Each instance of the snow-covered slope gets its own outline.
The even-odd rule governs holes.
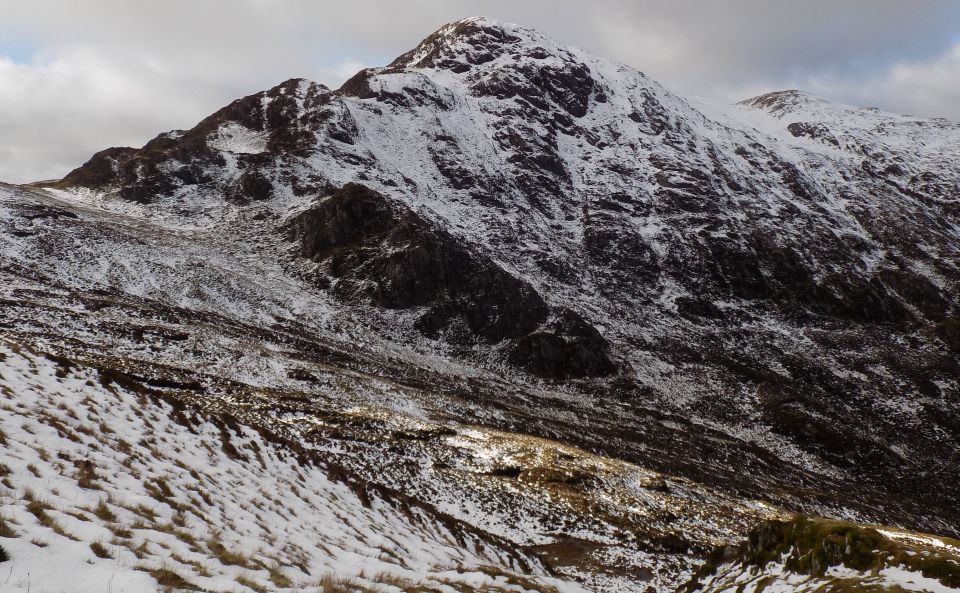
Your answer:
[[[189,130],[162,134],[142,148],[107,148],[62,180],[45,188],[0,186],[0,328],[19,343],[97,366],[122,367],[142,384],[173,392],[179,401],[312,445],[367,480],[402,491],[530,551],[554,571],[611,590],[641,580],[662,591],[681,583],[711,546],[737,541],[755,524],[787,510],[957,535],[960,504],[960,307],[959,125],[831,104],[794,91],[765,95],[732,107],[682,99],[631,68],[564,46],[528,29],[475,17],[447,25],[386,67],[362,71],[337,90],[297,79],[229,104]]]
[[[3,590],[60,592],[101,591],[152,592],[165,585],[178,590],[227,591],[394,591],[419,590],[582,591],[578,587],[548,577],[536,559],[416,502],[372,487],[314,455],[272,443],[253,429],[165,402],[101,371],[46,357],[12,343],[0,342],[0,390],[3,394],[0,440],[3,448],[0,518],[0,542],[10,559],[3,566]]]

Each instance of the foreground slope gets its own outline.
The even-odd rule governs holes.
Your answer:
[[[162,399],[115,374],[40,355],[10,342],[0,342],[0,388],[4,396],[0,433],[3,449],[0,519],[0,544],[6,552],[4,591],[157,591],[159,586],[202,591],[460,590],[547,591],[580,589],[548,577],[537,560],[428,507],[367,484],[302,449],[290,449],[228,419],[202,414]]]
[[[749,591],[779,591],[796,593],[840,591],[921,591],[932,593],[946,593],[960,588],[960,541],[888,528],[864,526],[838,521],[797,518],[789,521],[772,521],[758,527],[743,544],[719,549],[684,589],[689,592]]]
[[[0,530],[0,564],[7,568],[4,590],[79,591],[378,591],[583,591],[581,584],[557,576],[583,578],[592,590],[634,590],[638,585],[670,592],[684,572],[667,577],[662,553],[639,555],[645,562],[632,573],[608,573],[580,564],[573,572],[579,546],[570,541],[530,548],[487,534],[398,492],[379,487],[330,462],[340,459],[313,447],[296,446],[267,431],[241,426],[230,415],[210,414],[179,401],[180,393],[148,387],[121,369],[101,368],[38,353],[7,341],[0,343],[0,390],[3,394]],[[901,530],[802,518],[763,521],[755,510],[752,521],[760,521],[744,543],[721,545],[679,591],[960,591],[960,542]],[[585,453],[547,442],[525,443],[519,436],[472,431],[456,435],[461,444],[507,465],[493,465],[494,475],[507,476],[506,468],[517,468],[521,482],[549,490],[574,484],[568,477],[586,470],[531,458],[549,451],[571,460]],[[690,487],[671,479],[670,486],[654,486],[685,525],[686,530],[702,528],[726,503],[704,491],[695,493],[701,515],[682,505]],[[549,498],[552,505],[577,503],[572,491],[557,490]],[[653,536],[649,533],[620,551],[636,554]],[[603,553],[608,570],[619,563],[610,545]],[[596,459],[590,463],[604,465],[612,477],[618,472],[615,463]],[[505,504],[524,502],[501,497]]]

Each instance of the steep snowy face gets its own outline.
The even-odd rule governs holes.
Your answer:
[[[960,124],[943,119],[928,119],[882,112],[875,108],[860,108],[827,102],[796,90],[767,94],[744,101],[741,105],[765,112],[773,117],[760,124],[762,128],[779,136],[787,142],[860,169],[866,180],[879,181],[909,198],[920,200],[924,205],[949,215],[955,225],[960,193]]]
[[[188,131],[163,134],[140,149],[108,149],[57,184],[115,213],[224,237],[222,245],[268,237],[290,248],[262,251],[289,275],[344,323],[378,334],[370,355],[385,344],[453,367],[466,375],[488,371],[507,374],[515,384],[540,389],[537,377],[556,381],[549,388],[588,396],[591,409],[616,413],[617,437],[603,419],[585,419],[588,429],[546,421],[535,429],[643,462],[684,465],[681,471],[753,489],[774,470],[787,483],[872,506],[888,516],[909,516],[930,529],[958,509],[957,422],[960,364],[958,187],[960,160],[957,124],[834,105],[794,91],[767,95],[731,107],[682,100],[636,70],[558,44],[529,29],[471,18],[446,26],[386,67],[363,70],[336,91],[300,79],[234,102]],[[722,432],[734,454],[716,450],[716,460],[738,459],[737,466],[718,473],[713,462],[653,459],[651,440],[684,431],[701,455],[700,427]],[[653,411],[665,410],[691,423],[688,430],[653,428]],[[307,318],[311,312],[291,307],[288,316]],[[832,479],[851,486],[849,496]]]

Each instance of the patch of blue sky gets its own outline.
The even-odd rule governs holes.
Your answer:
[[[6,58],[18,64],[28,64],[32,62],[37,53],[38,48],[34,45],[24,40],[9,36],[0,31],[0,57]]]

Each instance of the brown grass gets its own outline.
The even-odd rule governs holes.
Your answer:
[[[100,542],[92,542],[89,546],[91,550],[98,558],[105,559],[109,559],[113,557],[110,551]]]
[[[217,538],[211,538],[207,543],[207,547],[210,553],[216,557],[222,564],[246,567],[251,566],[251,560],[249,556],[226,548]]]
[[[4,517],[0,515],[0,537],[9,538],[14,538],[18,537],[17,532],[9,525],[8,520]]]
[[[77,469],[77,475],[76,477],[77,483],[81,488],[88,489],[100,489],[99,485],[96,483],[99,478],[96,473],[94,464],[88,460],[77,460],[74,462]]]
[[[157,513],[151,506],[143,504],[139,504],[131,510],[138,515],[147,521],[151,522],[155,522],[157,518]]]
[[[201,591],[196,586],[177,573],[165,566],[158,568],[153,568],[146,566],[137,566],[136,569],[145,572],[157,581],[160,586],[167,587],[178,590]]]
[[[337,577],[330,573],[328,573],[315,582],[301,584],[303,587],[312,586],[323,588],[324,593],[354,593],[365,590],[356,579]]]
[[[92,511],[94,515],[103,521],[110,523],[113,523],[117,521],[117,516],[107,504],[102,499],[97,506]]]
[[[245,575],[238,575],[235,580],[237,584],[250,589],[258,593],[269,593],[270,589]]]
[[[37,497],[32,490],[28,489],[24,493],[23,497],[27,502],[26,511],[35,516],[42,526],[49,528],[59,535],[75,541],[81,541],[76,536],[68,532],[51,516],[46,512],[54,509],[47,502]]]
[[[125,539],[129,539],[134,535],[130,528],[124,525],[115,524],[109,527],[116,538]]]
[[[275,565],[269,568],[269,576],[270,580],[276,588],[284,589],[293,587],[294,583],[281,569],[280,565]]]
[[[47,511],[52,509],[45,501],[37,498],[31,490],[27,490],[23,496],[28,502],[26,507],[26,511],[34,516],[40,524],[46,527],[51,527],[54,522],[53,518],[48,515]]]

